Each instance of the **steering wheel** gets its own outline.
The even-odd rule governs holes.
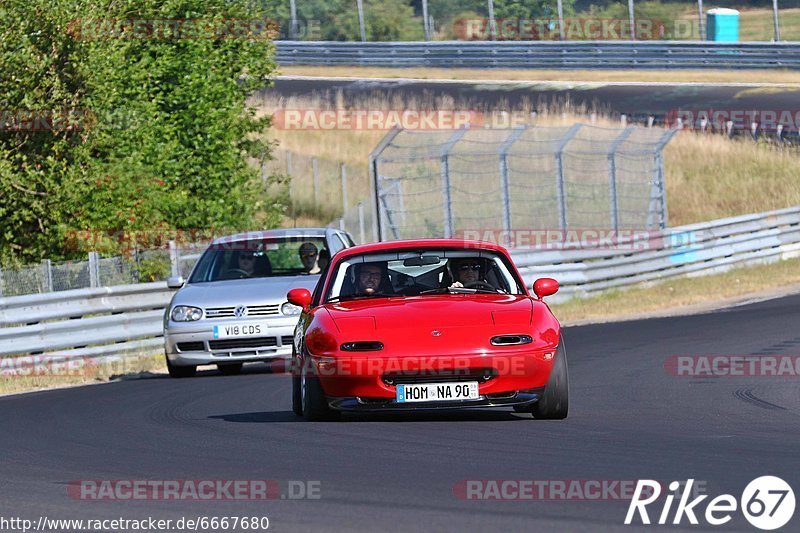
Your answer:
[[[465,288],[482,289],[490,290],[493,292],[497,292],[497,288],[486,282],[478,280],[478,281],[467,282],[463,284]]]
[[[235,268],[236,269],[231,269],[226,272],[226,278],[228,274],[236,273],[241,274],[246,277],[251,277],[251,274],[241,269]]]

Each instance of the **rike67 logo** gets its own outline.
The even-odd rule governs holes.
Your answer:
[[[782,479],[774,476],[763,476],[753,480],[747,485],[738,501],[733,495],[725,494],[717,496],[706,503],[705,511],[701,514],[701,504],[709,495],[699,495],[690,501],[694,479],[687,479],[683,492],[678,494],[679,488],[685,484],[675,481],[671,482],[668,487],[670,492],[664,499],[662,508],[656,523],[662,525],[669,523],[679,525],[685,516],[690,524],[698,525],[698,514],[710,525],[717,526],[728,523],[738,508],[750,524],[761,530],[775,530],[787,524],[792,517],[795,509],[795,496],[791,486]],[[632,524],[637,513],[642,524],[652,524],[647,506],[659,500],[662,491],[661,484],[654,480],[638,480],[624,523],[628,525]],[[680,498],[672,515],[672,506],[677,495]],[[669,521],[671,513],[673,521]]]

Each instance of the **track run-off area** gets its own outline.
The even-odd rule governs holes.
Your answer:
[[[800,490],[800,382],[797,374],[729,375],[679,375],[676,356],[699,361],[707,356],[771,358],[800,355],[800,296],[790,296],[698,315],[579,326],[563,329],[570,364],[571,410],[565,421],[540,421],[505,410],[477,410],[408,414],[345,415],[339,423],[307,423],[290,412],[290,375],[271,371],[264,365],[249,365],[242,376],[222,376],[215,370],[201,371],[197,378],[177,380],[159,376],[0,398],[0,448],[3,458],[0,468],[0,517],[79,519],[126,518],[269,517],[269,530],[290,531],[529,530],[543,526],[567,530],[620,530],[630,502],[618,489],[641,479],[684,482],[690,478],[709,497],[696,508],[701,516],[708,500],[722,493],[738,498],[751,479],[767,475],[778,476]],[[198,500],[160,497],[104,499],[96,489],[103,480],[119,486],[120,480],[165,482],[171,480],[266,481],[268,498]],[[700,517],[700,526],[673,525],[674,504],[668,529],[755,530],[738,510],[727,524],[713,528]],[[658,521],[664,497],[649,507],[651,521]],[[508,482],[500,494],[489,481]],[[796,512],[786,531],[797,525]],[[598,498],[597,485],[606,489]]]

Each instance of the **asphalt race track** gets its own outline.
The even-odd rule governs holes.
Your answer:
[[[664,481],[701,479],[711,497],[728,492],[738,499],[749,480],[764,475],[778,475],[800,490],[800,392],[798,377],[674,377],[663,366],[671,355],[796,355],[800,353],[800,295],[708,314],[569,328],[565,330],[572,385],[571,415],[566,421],[538,421],[504,411],[484,410],[417,415],[347,416],[342,423],[304,423],[290,412],[289,375],[268,373],[254,365],[242,376],[223,377],[210,369],[194,379],[175,380],[161,377],[0,398],[0,515],[28,518],[172,518],[206,516],[268,516],[275,531],[531,531],[544,526],[573,531],[620,530],[627,510],[627,501],[479,501],[456,498],[454,488],[463,480],[632,480],[650,478]],[[254,501],[85,501],[68,496],[68,482],[87,479],[216,480],[277,479],[283,491],[289,480],[319,481],[319,499]],[[754,530],[738,511],[725,526],[666,526],[666,530]],[[785,530],[797,530],[797,512]],[[660,505],[650,513],[655,521],[662,510]]]
[[[374,94],[385,95],[388,101],[412,101],[427,96],[436,98],[444,96],[452,98],[461,105],[470,105],[492,107],[503,101],[513,108],[527,99],[535,108],[540,100],[544,102],[563,102],[567,100],[576,105],[597,106],[614,114],[624,113],[636,117],[652,114],[659,118],[679,109],[698,111],[703,110],[764,110],[797,112],[800,87],[768,87],[713,84],[644,84],[601,82],[519,82],[511,81],[502,83],[460,82],[449,81],[442,83],[431,80],[359,80],[292,78],[278,78],[269,93],[283,97],[297,97],[319,95],[332,99],[337,92],[341,92],[345,105]],[[766,72],[764,82],[770,81]]]

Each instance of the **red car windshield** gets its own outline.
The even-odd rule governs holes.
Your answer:
[[[413,296],[418,295],[480,292],[485,293],[516,294],[524,293],[511,269],[499,255],[483,251],[425,251],[418,252],[386,253],[352,257],[338,264],[336,271],[331,273],[331,282],[326,301],[364,297]]]

